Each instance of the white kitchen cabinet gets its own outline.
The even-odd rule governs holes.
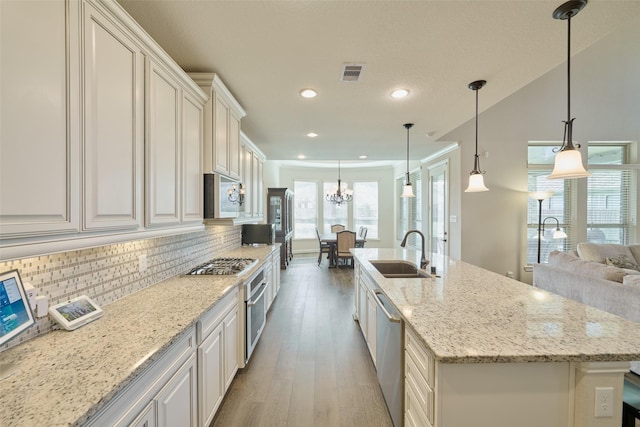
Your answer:
[[[192,79],[210,96],[204,108],[204,136],[203,161],[204,173],[219,173],[234,179],[240,179],[240,139],[241,119],[247,114],[217,75],[213,73],[189,73]]]
[[[197,427],[197,384],[196,373],[197,367],[195,354],[192,354],[181,368],[165,386],[155,399],[157,410],[157,427],[173,427],[177,426],[186,427]]]
[[[367,331],[367,343],[374,366],[376,366],[377,334],[377,305],[376,298],[374,294],[373,290],[367,290],[367,321],[366,325]]]
[[[270,308],[272,303],[275,296],[275,285],[274,281],[273,272],[272,255],[270,255],[265,259],[264,270],[264,276],[267,282],[267,288],[265,292],[265,300],[267,312]]]
[[[275,286],[275,290],[274,297],[279,293],[281,282],[281,276],[280,265],[281,261],[280,257],[280,253],[278,250],[277,252],[273,252],[272,256],[273,274],[273,278]]]
[[[263,172],[263,164],[266,159],[264,155],[246,135],[241,132],[241,144],[240,148],[241,156],[241,181],[245,190],[245,201],[242,210],[243,218],[253,218],[257,222],[262,221],[264,217],[264,195]]]
[[[146,188],[146,225],[150,226],[157,225],[178,224],[180,220],[180,105],[181,94],[180,86],[173,76],[154,61],[148,61],[147,90],[147,120],[146,169],[147,173]]]
[[[198,354],[200,370],[199,377],[200,419],[204,420],[200,426],[207,426],[211,421],[224,396],[225,388],[224,373],[223,369],[224,365],[224,350],[223,346],[224,324],[219,324],[203,342],[198,349]]]
[[[134,421],[130,425],[130,427],[157,427],[156,418],[155,401],[153,401],[148,404]]]
[[[251,146],[246,141],[246,137],[243,133],[242,140],[240,151],[241,151],[241,180],[245,193],[244,202],[241,208],[242,213],[245,218],[249,218],[253,217],[253,212],[254,208],[252,195],[255,190],[254,190],[251,178],[252,178],[252,174],[253,152]]]
[[[239,313],[240,295],[238,289],[236,288],[202,316],[197,326],[198,332],[198,370],[199,426],[204,427],[209,425],[215,414],[239,367],[242,334],[240,330]]]
[[[363,269],[357,260],[354,267],[355,277],[354,292],[356,293],[354,318],[358,320],[360,328],[375,366],[376,362],[377,322],[377,304],[374,292],[378,287]]]
[[[0,234],[2,238],[75,232],[80,228],[79,192],[80,182],[80,128],[79,45],[80,3],[76,1],[51,0],[47,1],[0,1],[0,62],[2,66],[0,81],[2,92],[0,99],[0,199]]]
[[[228,313],[223,322],[224,326],[224,391],[228,390],[239,368],[239,338],[241,335],[239,327],[239,310],[237,304],[229,313]]]
[[[201,100],[183,91],[182,108],[182,194],[181,219],[181,223],[196,222],[202,222],[203,216],[203,179],[202,160],[203,126],[203,111],[204,107]]]
[[[83,6],[84,18],[84,104],[85,108],[84,161],[84,229],[89,230],[116,228],[136,228],[142,225],[143,188],[144,98],[144,55],[132,35],[119,27],[101,12],[88,3]]]
[[[97,414],[86,423],[86,427],[111,426],[115,427],[136,426],[152,427],[158,425],[165,426],[177,416],[189,422],[180,422],[171,426],[196,426],[194,421],[197,415],[196,382],[196,328],[192,327],[186,331],[183,335],[129,385],[114,398]],[[176,414],[167,414],[175,410]]]

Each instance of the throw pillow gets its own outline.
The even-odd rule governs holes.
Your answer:
[[[616,267],[626,269],[630,269],[640,271],[640,267],[635,261],[624,254],[621,254],[616,257],[606,257],[606,264]]]

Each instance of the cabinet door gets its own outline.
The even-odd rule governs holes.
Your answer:
[[[146,406],[140,414],[129,426],[132,427],[156,427],[156,420],[155,401],[152,401]]]
[[[182,145],[182,210],[182,222],[201,222],[203,217],[203,199],[202,158],[203,136],[203,106],[190,95],[185,94],[183,98]]]
[[[79,101],[79,34],[78,23],[79,3],[60,0],[46,1],[0,1],[0,61],[2,68],[0,75],[1,98],[0,103],[0,233],[3,237],[60,233],[79,230],[80,126]]]
[[[257,185],[255,188],[255,193],[257,194],[256,203],[257,203],[254,209],[254,216],[263,217],[264,213],[264,192],[263,169],[263,161],[258,158],[257,173]]]
[[[199,367],[199,400],[200,419],[204,421],[203,425],[206,426],[210,423],[217,409],[223,398],[225,389],[224,376],[224,349],[223,344],[224,324],[220,323],[214,330],[203,342],[198,349]]]
[[[239,353],[238,349],[239,341],[238,339],[239,335],[238,308],[236,307],[228,314],[224,320],[224,369],[225,391],[229,388],[234,378],[239,366],[239,361],[238,357]]]
[[[256,191],[252,191],[252,200],[253,212],[254,216],[258,216],[258,213],[260,209],[259,194],[260,196],[259,184],[261,180],[258,168],[259,166],[260,160],[255,153],[253,153],[252,166],[252,178],[251,185]]]
[[[193,354],[160,392],[156,398],[158,427],[173,427],[177,426],[186,427],[197,427],[197,404],[196,363],[195,354]]]
[[[252,150],[245,145],[242,145],[242,150],[243,174],[242,181],[245,188],[245,195],[244,208],[245,216],[252,217],[255,209],[253,202],[253,195],[255,191],[252,181],[252,166],[253,154]]]
[[[214,137],[213,157],[214,169],[217,172],[228,175],[229,174],[228,151],[228,138],[229,111],[229,107],[216,93],[214,103],[214,123],[213,127]]]
[[[368,302],[367,313],[367,341],[370,353],[375,366],[376,364],[376,356],[377,334],[377,304],[375,300],[375,297],[372,291],[367,291],[367,298]]]
[[[228,131],[228,168],[230,177],[237,179],[240,179],[240,120],[232,113],[229,114]]]
[[[360,328],[366,342],[367,338],[367,331],[368,333],[367,322],[368,318],[367,316],[368,298],[367,300],[368,291],[361,278],[359,282],[359,300],[360,302],[358,315]]]
[[[176,224],[180,221],[179,204],[180,198],[179,191],[180,163],[179,110],[181,91],[177,82],[170,74],[152,61],[149,61],[147,100],[147,137],[148,143],[146,148],[147,176],[146,207],[147,225],[157,225]]]
[[[85,115],[84,160],[84,228],[90,230],[99,229],[137,227],[141,225],[143,166],[142,157],[144,129],[144,58],[142,52],[129,35],[122,31],[89,4],[84,4],[84,79]]]

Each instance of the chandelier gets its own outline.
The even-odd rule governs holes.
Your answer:
[[[342,185],[340,175],[340,161],[338,161],[338,185],[334,188],[333,193],[327,193],[325,197],[327,201],[335,204],[339,206],[343,203],[352,201],[353,197],[353,191],[347,188],[347,184]]]

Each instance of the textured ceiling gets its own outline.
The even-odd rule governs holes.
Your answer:
[[[466,85],[475,80],[482,79],[489,81],[479,93],[481,112],[566,60],[567,22],[552,19],[552,12],[562,2],[550,1],[305,1],[119,0],[121,4],[164,49],[187,71],[217,72],[248,114],[242,121],[242,130],[272,160],[292,160],[302,153],[310,160],[353,160],[365,154],[369,160],[400,160],[406,157],[406,122],[415,122],[411,132],[411,159],[421,159],[444,145],[438,138],[475,116],[475,95]],[[572,53],[577,53],[612,32],[616,27],[634,20],[640,22],[640,1],[592,1],[572,21]],[[353,83],[341,82],[339,78],[343,63],[366,63],[360,81]],[[390,98],[389,93],[398,86],[410,89],[410,96],[399,100]],[[314,99],[302,99],[298,92],[307,86],[316,89],[320,94]],[[316,139],[305,137],[310,130],[319,133]]]

